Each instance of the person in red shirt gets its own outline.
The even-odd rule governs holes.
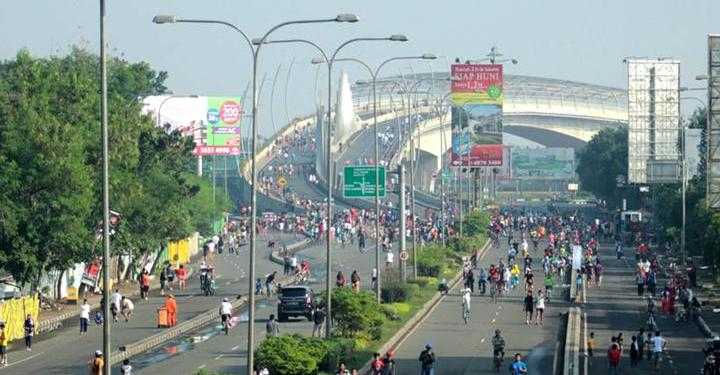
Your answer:
[[[380,353],[377,352],[373,354],[373,361],[371,362],[371,366],[372,374],[375,375],[382,375],[385,364],[381,358],[380,357]]]
[[[612,343],[609,349],[607,354],[609,369],[609,374],[611,375],[620,374],[620,362],[622,354],[621,348],[617,342],[615,337],[612,338]]]

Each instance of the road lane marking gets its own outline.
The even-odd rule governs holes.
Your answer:
[[[16,365],[22,363],[39,356],[44,354],[44,352],[41,352],[27,357],[18,361],[13,362],[3,367],[5,368],[12,367],[10,366]]]
[[[202,369],[206,367],[206,364],[204,364],[200,366],[199,365],[198,369]]]
[[[233,347],[232,346],[231,351],[237,350],[239,347],[239,345],[237,345]]]
[[[221,354],[219,355],[213,359],[218,360],[224,356],[224,354]]]

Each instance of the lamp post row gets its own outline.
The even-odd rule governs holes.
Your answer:
[[[255,260],[256,196],[256,188],[257,172],[255,162],[256,153],[258,104],[257,85],[258,58],[260,49],[263,44],[288,43],[301,43],[310,45],[317,49],[328,67],[328,90],[327,113],[328,129],[326,141],[326,169],[327,187],[326,234],[326,265],[327,269],[326,282],[327,286],[326,291],[327,314],[326,321],[326,337],[331,334],[331,241],[329,228],[332,222],[332,184],[333,174],[331,170],[331,120],[332,116],[331,97],[332,67],[340,50],[351,43],[363,41],[407,41],[407,37],[400,34],[379,38],[355,38],[342,43],[329,58],[327,53],[315,43],[304,39],[268,40],[268,36],[274,31],[282,27],[294,24],[300,24],[334,22],[342,22],[353,23],[359,20],[354,14],[341,14],[334,18],[284,22],[269,29],[261,38],[251,39],[239,28],[231,23],[215,20],[187,19],[180,19],[173,16],[161,15],[154,17],[153,22],[158,24],[173,23],[192,23],[219,24],[230,28],[239,33],[248,44],[253,60],[253,82],[251,162],[252,175],[251,180],[250,266],[248,290],[249,307],[248,332],[248,360],[247,373],[252,375],[254,364],[254,316],[255,300],[254,296]],[[375,96],[374,92],[374,98],[376,173],[376,181],[378,176],[377,114]],[[374,82],[380,69],[385,63],[395,60],[405,59],[428,58],[435,55],[424,55],[420,57],[404,57],[388,59],[381,64],[372,76]],[[378,272],[378,282],[376,286],[376,294],[379,301],[380,296],[379,267],[379,244],[376,237],[376,268]],[[379,189],[376,189],[376,231],[379,235]],[[109,348],[109,336],[106,342]]]

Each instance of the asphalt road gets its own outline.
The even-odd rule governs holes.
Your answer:
[[[633,374],[656,374],[646,359],[636,367],[630,368],[629,349],[632,335],[636,335],[641,327],[645,326],[647,300],[637,295],[634,273],[635,262],[632,253],[629,258],[617,260],[614,250],[604,245],[599,249],[605,266],[605,276],[600,287],[588,288],[586,309],[588,324],[588,334],[594,331],[596,346],[594,356],[589,363],[589,373],[593,374],[605,371],[607,367],[606,352],[610,344],[610,338],[622,332],[624,339],[621,367]],[[677,323],[672,319],[659,313],[657,321],[658,327],[667,341],[667,351],[665,360],[661,364],[661,374],[696,374],[702,367],[704,357],[701,351],[704,344],[704,339],[696,325],[691,322]],[[658,282],[658,291],[665,280],[661,278]],[[656,298],[656,305],[659,311],[659,300]]]
[[[11,344],[9,356],[9,365],[1,370],[5,374],[87,374],[87,364],[95,350],[102,349],[102,326],[96,326],[91,322],[87,335],[80,336],[77,322],[61,330],[52,332],[49,336],[38,338],[31,352],[24,351],[22,339]],[[242,247],[239,255],[222,254],[218,255],[215,263],[216,269],[218,293],[215,297],[200,296],[199,283],[197,272],[188,282],[189,287],[185,292],[175,290],[178,305],[178,322],[185,321],[215,306],[219,306],[219,302],[222,297],[234,298],[239,294],[247,295],[248,281],[246,276],[248,260],[248,246]],[[136,342],[148,336],[163,331],[156,324],[156,309],[164,304],[164,300],[157,291],[152,291],[149,301],[142,301],[138,298],[134,299],[135,311],[129,322],[121,321],[112,325],[112,348]],[[270,261],[268,255],[267,238],[259,239],[256,273],[260,277],[280,267]],[[290,234],[271,234],[272,237],[287,243],[294,241],[295,236]]]
[[[558,324],[558,314],[566,310],[565,303],[560,302],[560,288],[556,288],[551,302],[546,304],[544,326],[526,325],[523,307],[524,287],[520,284],[506,296],[500,298],[497,303],[493,303],[490,297],[479,295],[477,289],[471,300],[471,320],[466,326],[462,319],[461,297],[457,288],[453,290],[443,299],[426,319],[401,345],[396,352],[398,375],[410,374],[415,375],[420,372],[418,357],[426,344],[430,344],[435,352],[437,361],[435,368],[436,374],[473,374],[496,373],[492,367],[492,350],[491,339],[496,329],[500,329],[506,341],[506,360],[503,365],[509,365],[509,357],[512,353],[519,352],[524,356],[529,356],[530,374],[551,374]],[[501,249],[493,248],[480,260],[480,265],[485,268],[506,257],[506,242],[501,241]],[[536,282],[543,280],[542,267],[536,266]],[[533,254],[537,261],[540,253],[539,249],[537,254]]]

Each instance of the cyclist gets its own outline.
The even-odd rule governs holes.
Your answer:
[[[228,328],[229,328],[232,311],[232,305],[227,298],[223,298],[219,310],[219,314],[221,317],[222,325],[226,335],[228,334]]]
[[[525,363],[521,360],[522,358],[520,353],[515,353],[513,362],[510,366],[509,369],[511,374],[513,375],[517,375],[528,374],[527,368],[527,364]]]
[[[501,334],[501,332],[498,328],[496,331],[495,329],[495,334],[492,339],[493,351],[493,358],[498,358],[499,356],[500,361],[498,362],[502,362],[504,357],[504,351],[506,343],[504,338]]]
[[[471,293],[470,289],[468,288],[464,288],[461,290],[462,298],[462,315],[466,325],[468,321],[470,316]]]

